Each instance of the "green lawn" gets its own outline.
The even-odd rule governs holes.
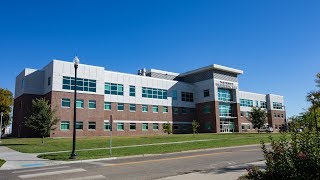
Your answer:
[[[113,150],[113,156],[122,156],[144,154],[157,154],[190,150],[210,148],[221,147],[235,146],[239,145],[256,144],[260,143],[262,139],[267,142],[270,135],[275,138],[281,137],[279,133],[271,134],[255,134],[234,133],[230,134],[199,134],[193,137],[192,134],[159,135],[151,136],[116,137],[113,138],[113,147],[122,146],[147,144],[188,141],[193,140],[201,140],[210,139],[210,141],[198,142],[191,142],[179,144],[155,145],[151,146],[122,148]],[[22,138],[20,139],[4,139],[3,144],[11,148],[21,152],[32,153],[42,153],[60,151],[71,151],[72,139],[70,138],[47,138],[44,145],[41,144],[41,138]],[[105,148],[109,147],[109,137],[89,137],[85,138],[77,138],[77,150],[96,148]],[[109,157],[109,150],[105,149],[104,150],[82,151],[77,152],[79,159],[92,159],[96,158]],[[64,160],[68,160],[70,152],[65,153],[43,154],[38,157],[49,159]]]
[[[2,167],[2,166],[6,161],[2,159],[0,159],[0,167]]]

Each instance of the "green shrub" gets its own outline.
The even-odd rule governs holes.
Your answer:
[[[164,123],[162,126],[163,130],[165,133],[172,134],[172,125],[168,122],[169,123]]]

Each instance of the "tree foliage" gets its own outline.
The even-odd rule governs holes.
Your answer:
[[[36,132],[37,134],[43,138],[42,143],[44,143],[44,137],[46,137],[50,135],[51,130],[55,130],[54,126],[58,121],[58,119],[55,114],[56,110],[51,108],[51,106],[47,100],[43,98],[39,98],[41,99],[32,100],[32,106],[30,114],[26,119],[26,125]]]
[[[2,131],[11,123],[10,121],[11,117],[10,119],[11,108],[13,104],[13,100],[14,100],[12,92],[6,89],[0,88],[0,112],[3,112],[3,122]]]
[[[164,132],[168,134],[171,134],[172,132],[172,126],[168,121],[166,124],[165,122],[162,126]]]
[[[263,127],[267,120],[267,114],[265,110],[263,110],[259,107],[253,107],[251,113],[250,111],[248,120],[253,124],[253,128],[258,128],[258,133],[259,131],[259,129]]]
[[[197,133],[198,133],[198,129],[200,126],[200,124],[195,120],[193,120],[191,125],[192,125],[193,136],[194,135]]]

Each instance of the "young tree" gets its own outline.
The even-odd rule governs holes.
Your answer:
[[[253,124],[253,128],[258,128],[258,132],[260,132],[259,129],[264,126],[264,125],[266,122],[267,118],[267,114],[265,110],[263,110],[259,107],[253,107],[251,113],[250,111],[248,120]]]
[[[165,123],[162,125],[163,129],[164,132],[170,134],[172,133],[172,125],[168,122],[166,123]]]
[[[200,124],[195,120],[193,120],[192,125],[193,136],[195,136],[196,133],[199,133],[197,131],[200,126]]]
[[[54,126],[57,123],[58,119],[55,114],[56,110],[51,108],[51,106],[48,101],[43,98],[40,99],[32,100],[32,107],[31,111],[30,116],[26,117],[26,125],[32,129],[39,134],[42,138],[42,144],[44,144],[44,139],[45,137],[50,135],[50,131],[55,129]]]
[[[4,129],[12,122],[10,122],[11,118],[10,119],[11,108],[13,104],[13,100],[14,100],[12,92],[6,89],[0,88],[0,112],[3,112],[3,125],[1,130],[3,133]]]

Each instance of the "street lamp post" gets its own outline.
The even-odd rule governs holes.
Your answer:
[[[318,125],[316,113],[315,101],[315,97],[312,95],[310,98],[312,102],[314,114],[314,117],[316,128],[317,135],[319,133],[318,130],[319,132],[318,127]]]
[[[286,109],[285,105],[281,106],[284,108],[284,114],[285,118],[284,116],[285,124],[285,131],[287,132],[289,128],[288,126],[288,122],[287,118]]]
[[[70,159],[76,159],[77,157],[76,150],[75,152],[76,146],[76,110],[77,94],[77,69],[80,61],[78,57],[76,56],[73,61],[74,65],[75,72],[74,85],[74,111],[73,128],[73,140],[72,151],[70,157]]]
[[[0,115],[1,116],[0,123],[0,142],[1,144],[2,131],[2,122],[3,116],[3,112],[1,112]]]

